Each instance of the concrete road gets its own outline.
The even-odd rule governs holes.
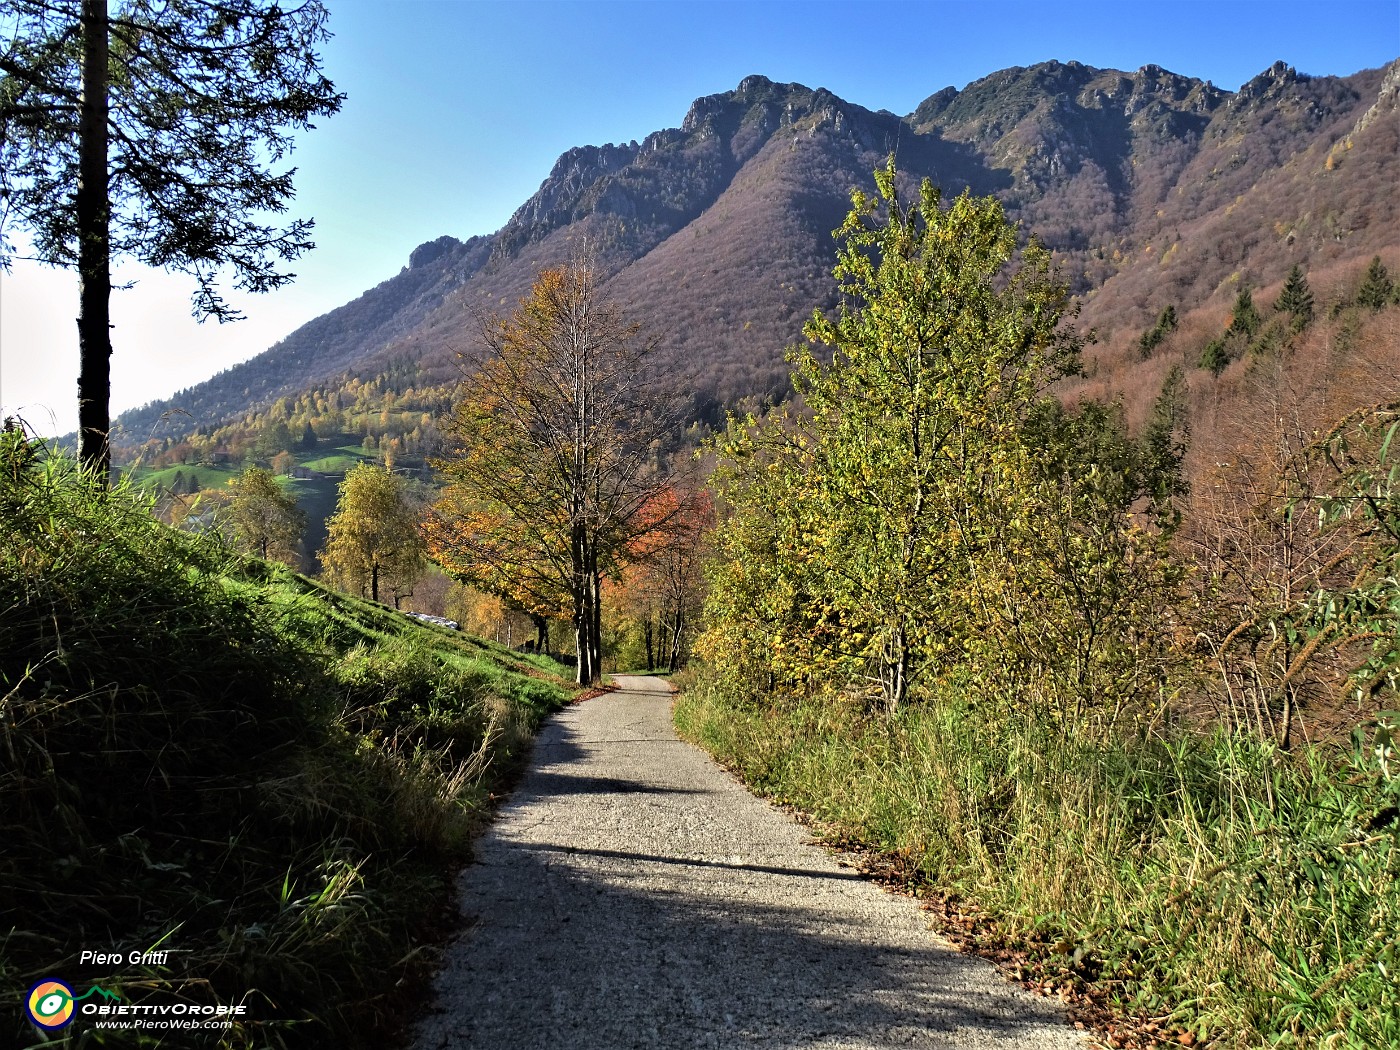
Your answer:
[[[541,731],[529,771],[459,879],[465,930],[450,947],[436,985],[436,1009],[416,1028],[415,1050],[545,1048],[561,1050],[620,1050],[624,1048],[830,1048],[945,1047],[1049,1050],[1089,1046],[1055,1006],[1003,981],[990,965],[942,946],[915,902],[882,891],[809,842],[801,826],[749,792],[673,732],[666,683],[633,676],[619,679],[624,689],[567,709]]]

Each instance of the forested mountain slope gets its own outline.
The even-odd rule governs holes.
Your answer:
[[[512,306],[541,267],[559,262],[586,245],[610,279],[607,289],[687,360],[695,378],[695,417],[713,422],[742,397],[781,397],[788,384],[782,353],[813,309],[833,306],[831,231],[845,214],[851,188],[870,184],[871,171],[893,152],[909,182],[928,176],[949,193],[997,194],[1025,228],[1051,246],[1084,306],[1080,325],[1101,338],[1090,356],[1095,390],[1140,387],[1137,337],[1168,303],[1183,317],[1198,309],[1221,316],[1240,287],[1278,283],[1295,263],[1311,274],[1352,276],[1373,255],[1400,262],[1400,221],[1395,200],[1400,64],[1343,77],[1308,77],[1279,62],[1234,93],[1150,65],[1131,73],[1052,62],[1003,70],[965,87],[936,92],[906,117],[865,109],[825,91],[748,76],[735,90],[697,99],[678,128],[656,131],[641,142],[571,149],[499,232],[463,242],[446,236],[418,247],[400,274],[298,330],[263,354],[173,398],[122,416],[126,434],[149,435],[161,414],[178,406],[207,430],[286,395],[408,369],[419,388],[456,379],[456,354],[474,343],[474,310]]]

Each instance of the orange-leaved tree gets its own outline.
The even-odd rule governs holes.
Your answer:
[[[601,595],[603,578],[615,572],[638,535],[655,527],[654,517],[642,512],[664,483],[658,452],[673,430],[679,401],[677,384],[665,382],[655,340],[626,318],[620,306],[600,293],[596,271],[588,261],[576,259],[566,266],[541,272],[530,293],[509,316],[483,315],[479,332],[484,350],[464,384],[464,396],[442,428],[456,446],[436,464],[447,484],[426,525],[434,556],[451,572],[540,612],[566,601],[575,630],[579,683],[601,682]]]
[[[643,512],[651,526],[629,546],[630,565],[622,582],[626,591],[624,605],[630,607],[643,629],[649,671],[660,647],[653,648],[654,628],[656,641],[665,643],[666,655],[664,661],[669,672],[677,670],[685,656],[686,641],[703,603],[705,590],[703,562],[714,520],[713,500],[707,491],[687,491],[668,484],[649,502]]]
[[[548,619],[568,619],[571,609],[571,595],[565,586],[566,568],[543,534],[530,535],[528,528],[523,532],[511,515],[468,496],[462,489],[450,485],[429,512],[424,528],[430,557],[450,575],[503,602],[503,610],[518,610],[529,617],[536,631],[535,650],[548,652]]]

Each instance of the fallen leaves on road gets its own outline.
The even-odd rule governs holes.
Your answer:
[[[622,687],[616,684],[613,684],[589,689],[579,693],[568,702],[571,704],[578,704],[618,690]]]

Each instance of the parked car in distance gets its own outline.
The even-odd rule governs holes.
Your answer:
[[[453,630],[460,630],[460,626],[458,622],[443,617],[427,614],[415,612],[410,612],[405,614],[423,622],[435,624]]]

